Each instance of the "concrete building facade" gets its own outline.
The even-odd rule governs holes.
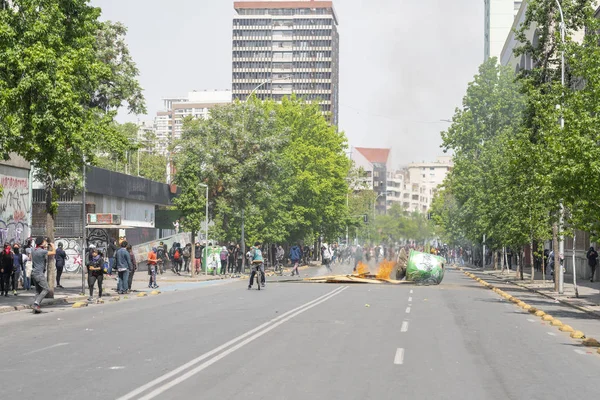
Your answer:
[[[289,1],[263,0],[234,1],[235,16],[233,20],[232,73],[232,89],[234,98],[245,100],[259,85],[263,84],[256,92],[257,97],[261,99],[269,98],[279,101],[284,97],[294,94],[308,101],[319,101],[322,110],[333,125],[338,125],[339,83],[339,45],[338,20],[332,1],[299,0]]]
[[[373,190],[377,195],[375,202],[375,210],[381,214],[385,214],[387,207],[387,180],[388,172],[391,168],[390,163],[390,157],[391,149],[387,148],[368,148],[356,147],[352,149],[351,158],[357,168],[361,168],[364,173],[363,181],[368,189]]]
[[[500,58],[505,41],[513,25],[514,19],[520,8],[522,1],[508,0],[484,0],[485,4],[484,11],[484,60],[494,57]]]
[[[172,141],[180,139],[183,126],[183,120],[187,117],[208,119],[210,109],[216,106],[232,103],[232,92],[228,90],[205,90],[189,92],[187,97],[163,98],[164,110],[157,113],[154,123],[157,143],[162,150],[162,154],[166,154],[166,149]]]

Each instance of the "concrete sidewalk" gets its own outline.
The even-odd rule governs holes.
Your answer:
[[[514,268],[511,270],[506,270],[502,274],[500,270],[485,270],[484,273],[498,278],[502,280],[524,288],[578,309],[600,317],[600,282],[591,282],[588,280],[577,280],[578,298],[573,283],[573,274],[564,274],[564,293],[560,294],[554,291],[554,283],[551,276],[546,276],[546,280],[542,280],[543,276],[541,272],[535,271],[533,284],[531,281],[531,276],[530,271],[524,271],[523,280],[516,276],[516,272]],[[471,266],[470,270],[482,272],[481,268],[476,268]]]

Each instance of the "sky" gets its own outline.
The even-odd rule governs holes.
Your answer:
[[[391,147],[393,166],[405,165],[411,162],[434,161],[436,156],[442,155],[440,132],[449,126],[441,119],[451,119],[478,67],[483,60],[484,1],[478,0],[333,0],[338,15],[340,38],[340,95],[339,128],[345,132],[352,147]],[[103,9],[102,19],[124,22],[128,28],[127,43],[140,71],[140,82],[144,89],[148,112],[147,116],[120,114],[119,121],[151,121],[158,110],[162,109],[162,97],[185,96],[192,90],[231,89],[231,71],[233,0],[91,0],[92,4]]]

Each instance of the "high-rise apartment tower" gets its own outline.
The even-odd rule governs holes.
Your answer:
[[[293,1],[263,0],[245,0],[233,2],[236,13],[233,22],[233,48],[232,91],[233,97],[244,101],[253,92],[261,99],[271,98],[277,101],[294,93],[308,101],[319,101],[322,109],[332,124],[338,125],[339,83],[339,45],[338,22],[332,1],[297,0]]]
[[[522,1],[518,0],[484,0],[484,60],[494,57],[500,57],[504,44],[511,30],[515,17],[518,12],[521,5]]]

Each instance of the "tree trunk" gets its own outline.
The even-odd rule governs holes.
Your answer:
[[[531,283],[535,282],[534,281],[535,271],[533,250],[534,248],[534,242],[533,237],[531,237],[530,242],[530,254],[531,274]]]
[[[558,278],[560,266],[560,256],[559,252],[558,231],[558,224],[554,222],[553,227],[553,241],[554,263],[554,281],[555,291],[558,292],[559,290],[559,280]]]
[[[190,266],[191,276],[193,279],[196,275],[195,266],[195,243],[196,231],[192,230],[191,233],[191,244],[192,244],[191,248],[190,261]]]
[[[52,181],[47,181],[45,190],[46,192],[46,235],[48,239],[48,243],[54,243],[55,231],[55,215],[56,211],[54,207],[54,190]],[[56,277],[56,269],[54,256],[49,256],[47,262],[47,279],[49,287],[49,291],[46,298],[54,298],[54,293]]]
[[[524,280],[524,271],[525,263],[524,265],[525,259],[525,253],[524,249],[522,249],[519,255],[520,265],[520,280]]]
[[[502,248],[502,253],[501,270],[501,274],[505,273],[504,272],[505,267],[506,263],[506,254],[505,247]]]
[[[492,255],[493,259],[494,270],[495,270],[499,269],[497,268],[498,260],[497,251],[494,250]]]

